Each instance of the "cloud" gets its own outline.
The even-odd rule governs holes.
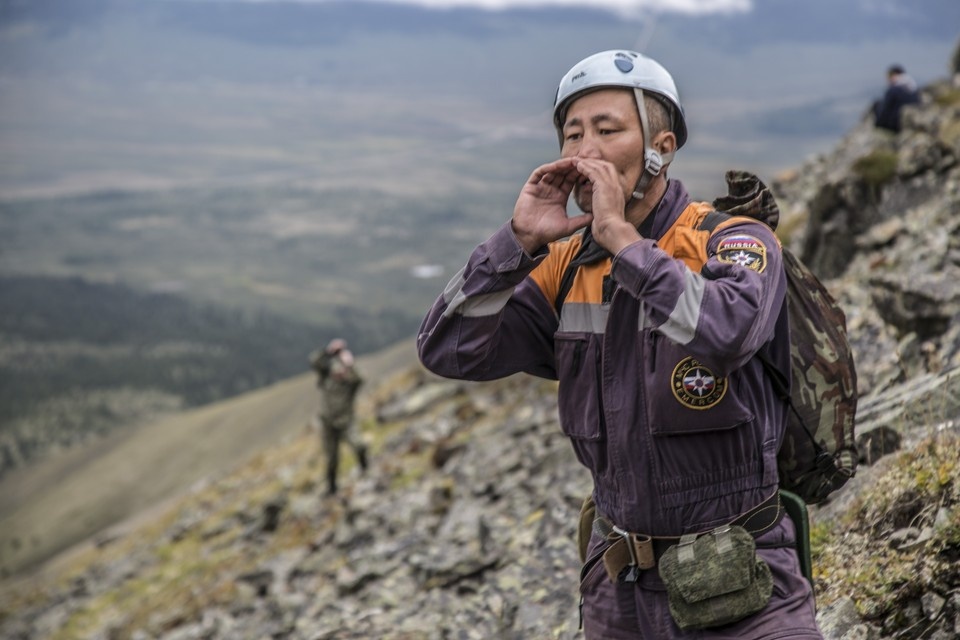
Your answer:
[[[752,9],[754,0],[379,0],[399,4],[406,4],[435,9],[474,8],[489,10],[500,10],[524,8],[575,7],[592,8],[610,11],[625,16],[636,16],[647,12],[668,13],[679,13],[695,15],[744,12]]]

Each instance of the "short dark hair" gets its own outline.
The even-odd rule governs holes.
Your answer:
[[[644,92],[644,106],[647,112],[651,138],[664,131],[672,131],[672,120],[670,111],[664,100],[648,92]],[[645,141],[646,144],[650,144],[650,141]]]
[[[888,75],[899,75],[905,73],[904,67],[898,64],[894,64],[889,67],[887,71]]]

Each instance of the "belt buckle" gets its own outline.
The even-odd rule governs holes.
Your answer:
[[[630,563],[622,570],[619,578],[621,582],[638,582],[640,575],[640,571],[651,569],[657,565],[651,536],[631,533],[614,525],[612,530],[624,539],[630,558]]]

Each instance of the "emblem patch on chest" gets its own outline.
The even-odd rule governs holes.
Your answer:
[[[671,385],[673,393],[677,400],[686,407],[697,410],[709,409],[721,401],[727,391],[727,382],[725,378],[716,376],[707,368],[691,357],[687,357],[676,366],[673,372]]]
[[[735,235],[722,239],[717,248],[716,257],[721,262],[733,264],[745,267],[759,273],[763,272],[767,264],[766,249],[765,245],[755,237],[746,235]]]

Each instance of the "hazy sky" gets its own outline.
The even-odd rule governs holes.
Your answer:
[[[609,10],[622,15],[636,15],[646,11],[674,12],[692,14],[744,11],[752,8],[752,0],[381,0],[381,1],[415,5],[437,9],[465,7],[488,9],[500,9],[555,6],[574,7],[589,7]]]

